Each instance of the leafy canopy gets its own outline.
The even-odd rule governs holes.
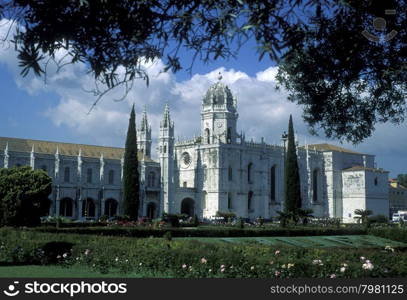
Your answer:
[[[52,189],[52,179],[42,170],[32,170],[31,167],[20,167],[8,169],[0,169],[0,224],[11,226],[32,226],[40,224],[40,217],[46,215],[49,209],[50,202],[48,197]]]
[[[15,47],[18,52],[23,76],[31,70],[38,75],[43,76],[51,59],[61,67],[67,63],[84,62],[88,69],[108,90],[122,84],[128,92],[136,78],[148,79],[142,62],[162,59],[166,65],[165,70],[177,71],[184,67],[180,59],[180,48],[190,52],[192,59],[190,69],[196,58],[206,63],[217,59],[234,57],[245,42],[252,40],[256,41],[259,60],[267,56],[280,67],[278,82],[290,92],[290,99],[304,107],[304,118],[315,132],[322,129],[328,136],[358,142],[371,135],[377,123],[390,121],[397,123],[402,122],[405,114],[406,84],[406,5],[405,0],[232,0],[91,0],[10,0],[0,2],[0,16],[15,21],[21,26],[14,36]],[[363,30],[378,38],[376,42],[364,37]],[[97,103],[107,90],[96,90]],[[68,54],[61,59],[58,55],[62,49]],[[393,31],[396,35],[390,39],[385,35]],[[385,15],[387,9],[392,9],[394,13]]]

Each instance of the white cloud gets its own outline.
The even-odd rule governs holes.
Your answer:
[[[276,81],[275,77],[276,77],[278,71],[278,67],[274,66],[275,67],[270,67],[267,69],[263,71],[256,73],[256,79],[260,81],[270,82],[274,82]]]

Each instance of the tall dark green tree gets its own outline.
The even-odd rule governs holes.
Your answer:
[[[285,178],[284,182],[285,202],[285,212],[297,213],[298,209],[301,208],[301,202],[300,183],[299,170],[296,149],[292,116],[290,115],[288,130],[288,141],[285,159]]]
[[[398,174],[397,179],[399,183],[405,187],[407,187],[407,174]]]
[[[126,139],[124,159],[123,180],[123,209],[124,215],[128,216],[132,219],[137,219],[138,215],[139,205],[139,181],[138,160],[137,137],[135,120],[135,116],[134,105],[133,105],[130,116],[128,130]]]

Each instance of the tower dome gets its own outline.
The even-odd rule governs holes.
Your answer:
[[[228,86],[227,86],[220,81],[222,77],[220,75],[219,80],[219,81],[210,87],[206,93],[203,99],[203,104],[204,106],[213,105],[224,105],[233,107],[235,103],[235,101],[231,91]]]

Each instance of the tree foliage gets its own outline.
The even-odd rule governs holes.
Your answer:
[[[96,79],[109,89],[118,85],[125,85],[128,91],[134,79],[141,78],[149,81],[142,62],[162,59],[166,65],[165,70],[177,71],[186,66],[180,61],[181,49],[191,53],[192,62],[198,59],[206,63],[221,58],[235,57],[243,44],[250,40],[256,41],[258,58],[268,57],[281,67],[277,78],[281,85],[289,91],[291,100],[303,106],[305,119],[315,132],[320,128],[329,136],[359,142],[370,135],[377,123],[391,121],[397,123],[402,121],[405,115],[406,81],[406,0],[221,0],[124,0],[120,1],[110,0],[9,0],[0,2],[0,16],[15,21],[21,26],[13,38],[24,76],[31,70],[42,77],[51,59],[61,67],[66,63],[83,62]],[[375,41],[364,36],[363,30],[375,37],[383,37]],[[396,34],[390,39],[385,35],[393,30]],[[102,90],[95,93],[100,97],[106,92]],[[394,14],[386,14],[387,9],[393,9]],[[65,51],[66,56],[60,58],[61,50]],[[383,28],[383,19],[387,26]]]
[[[405,187],[407,187],[407,174],[398,174],[397,179],[399,183],[400,184]]]
[[[290,213],[297,215],[298,211],[301,207],[301,200],[299,168],[298,163],[296,148],[293,125],[292,116],[290,115],[288,130],[287,151],[286,149],[285,160],[284,185],[285,201],[285,212]]]
[[[135,121],[135,117],[134,104],[131,111],[131,112],[126,140],[125,149],[124,159],[123,174],[123,209],[124,215],[129,216],[132,220],[137,219],[138,215],[139,205],[139,200],[140,188],[139,179],[138,160],[137,137]]]
[[[373,212],[371,210],[357,209],[353,212],[358,216],[353,217],[358,221],[358,223],[362,222],[362,224],[366,224],[368,222],[369,218],[369,216],[373,214]]]
[[[18,167],[20,168],[0,169],[0,224],[11,226],[34,226],[40,224],[40,216],[44,216],[48,212],[50,204],[48,197],[52,189],[52,180],[43,170],[33,170],[29,167]]]

